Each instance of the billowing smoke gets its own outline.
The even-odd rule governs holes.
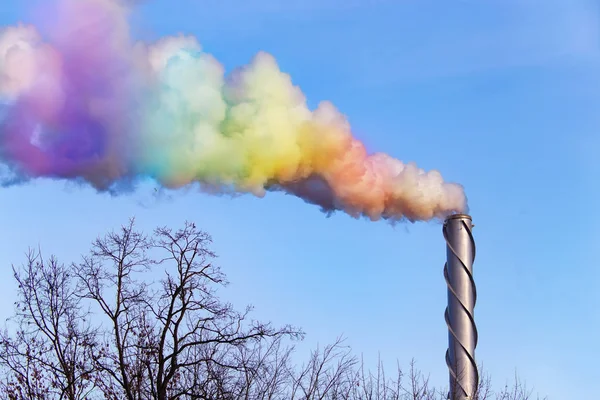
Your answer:
[[[330,102],[322,102],[314,111],[308,108],[303,94],[280,69],[272,55],[259,52],[249,64],[227,75],[219,62],[203,50],[196,38],[189,36],[166,37],[154,43],[133,42],[129,35],[127,2],[111,0],[61,0],[52,3],[43,37],[34,26],[21,25],[3,28],[0,32],[0,160],[3,186],[38,177],[85,181],[100,191],[117,191],[142,179],[153,179],[165,187],[173,189],[196,183],[213,191],[251,193],[257,196],[276,190],[287,192],[319,206],[326,212],[341,210],[353,216],[395,220],[428,220],[467,210],[466,198],[461,185],[445,182],[438,171],[425,171],[410,163],[406,164],[383,153],[367,154],[365,146],[355,138],[345,117]]]

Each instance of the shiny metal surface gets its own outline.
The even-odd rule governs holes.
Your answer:
[[[477,344],[478,336],[474,318],[474,309],[476,301],[476,289],[473,277],[473,267],[476,251],[472,230],[472,221],[470,215],[458,214],[447,218],[443,227],[443,234],[446,241],[447,253],[447,261],[444,268],[444,274],[448,289],[448,305],[445,312],[445,317],[448,328],[449,347],[446,353],[446,361],[450,374],[450,400],[474,400],[479,380],[478,372],[475,358],[475,349]]]

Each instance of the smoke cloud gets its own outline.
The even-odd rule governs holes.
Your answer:
[[[422,170],[412,163],[406,164],[384,153],[368,154],[363,144],[353,137],[348,120],[329,102],[322,102],[314,111],[308,108],[303,93],[279,67],[271,55],[259,52],[248,64],[226,75],[223,66],[212,56],[204,51],[195,37],[183,35],[163,38],[153,43],[134,42],[129,35],[128,2],[109,0],[61,0],[52,2],[43,38],[35,26],[19,25],[0,29],[0,170],[3,187],[37,177],[84,181],[101,191],[119,191],[142,179],[153,179],[166,188],[175,189],[196,183],[213,191],[224,193],[250,193],[263,197],[267,191],[281,191],[297,196],[330,212],[340,210],[356,217],[364,216],[374,220],[428,220],[467,210],[466,198],[461,185],[445,182],[439,172]]]

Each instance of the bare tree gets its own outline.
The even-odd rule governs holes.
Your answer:
[[[96,333],[87,321],[88,312],[83,309],[77,297],[77,289],[69,269],[52,257],[45,262],[39,251],[30,250],[27,255],[27,262],[19,269],[13,268],[14,277],[19,289],[13,320],[16,324],[16,331],[10,334],[8,330],[0,335],[0,363],[8,370],[7,379],[0,388],[2,394],[11,399],[35,399],[58,398],[71,400],[84,399],[94,388],[93,373],[94,369],[89,360],[95,345]]]
[[[93,300],[99,311],[108,321],[98,332],[98,337],[101,344],[93,356],[98,378],[96,382],[107,398],[112,399],[124,398],[130,400],[143,399],[142,394],[147,387],[146,367],[148,355],[141,350],[143,339],[141,332],[146,320],[142,305],[148,287],[145,282],[136,280],[136,273],[147,271],[151,268],[151,260],[145,255],[150,246],[148,239],[143,235],[133,230],[133,221],[128,225],[123,227],[119,233],[112,232],[94,242],[90,254],[83,257],[83,261],[78,265],[72,265],[72,269],[78,278],[80,298]]]
[[[319,348],[313,351],[307,364],[298,370],[294,368],[290,368],[289,372],[291,381],[290,388],[289,399],[326,399],[345,398],[349,395],[348,390],[352,385],[354,379],[353,369],[357,362],[356,358],[351,355],[351,350],[348,346],[343,346],[343,338],[338,338],[334,343],[325,347],[321,352]]]
[[[534,400],[533,390],[528,388],[526,384],[515,374],[514,381],[510,386],[508,382],[496,396],[496,400]],[[540,396],[537,394],[535,398],[539,400]]]
[[[95,302],[107,319],[109,328],[104,333],[106,351],[96,354],[97,367],[109,378],[101,382],[104,391],[113,396],[133,400],[150,398],[160,400],[194,396],[196,390],[216,385],[215,373],[221,369],[238,371],[242,369],[234,356],[266,339],[282,337],[302,338],[302,332],[290,326],[275,329],[272,325],[249,320],[250,307],[241,313],[234,310],[231,304],[222,302],[216,295],[216,288],[227,284],[226,278],[219,268],[212,263],[216,255],[208,247],[211,242],[211,237],[191,223],[176,231],[166,228],[157,228],[151,239],[136,231],[132,222],[117,232],[95,240],[91,253],[74,269],[84,287],[83,296]],[[154,284],[143,279],[145,271],[163,269],[164,278]],[[220,396],[227,397],[230,393],[222,383]]]

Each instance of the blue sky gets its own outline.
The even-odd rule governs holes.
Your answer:
[[[475,315],[480,335],[477,358],[500,386],[516,372],[539,392],[553,399],[590,399],[597,395],[600,318],[599,230],[600,122],[600,11],[596,2],[579,0],[391,1],[379,0],[254,0],[158,0],[146,2],[135,14],[136,37],[150,39],[180,32],[191,33],[229,69],[245,63],[260,49],[272,53],[305,93],[312,107],[322,100],[331,100],[349,119],[357,136],[373,151],[383,151],[427,169],[439,169],[447,179],[464,184],[468,193],[478,251],[474,272],[479,294]],[[188,190],[156,202],[150,188],[141,188],[136,194],[115,198],[61,182],[39,181],[0,191],[0,318],[11,314],[14,295],[10,264],[21,262],[27,246],[37,245],[69,262],[86,250],[93,238],[135,216],[140,227],[148,230],[157,225],[177,226],[190,219],[212,234],[220,263],[232,283],[223,294],[240,307],[250,302],[257,307],[255,316],[278,323],[294,323],[309,333],[302,350],[333,341],[337,335],[344,334],[356,352],[372,362],[380,351],[383,359],[407,366],[413,356],[435,384],[446,385],[447,373],[444,356],[448,338],[443,313],[446,303],[446,288],[442,270],[446,252],[440,226],[431,222],[396,226],[353,219],[339,213],[328,219],[317,209],[287,195],[269,194],[265,199],[214,197]],[[27,18],[30,1],[4,0],[0,13],[0,25],[11,25]]]

